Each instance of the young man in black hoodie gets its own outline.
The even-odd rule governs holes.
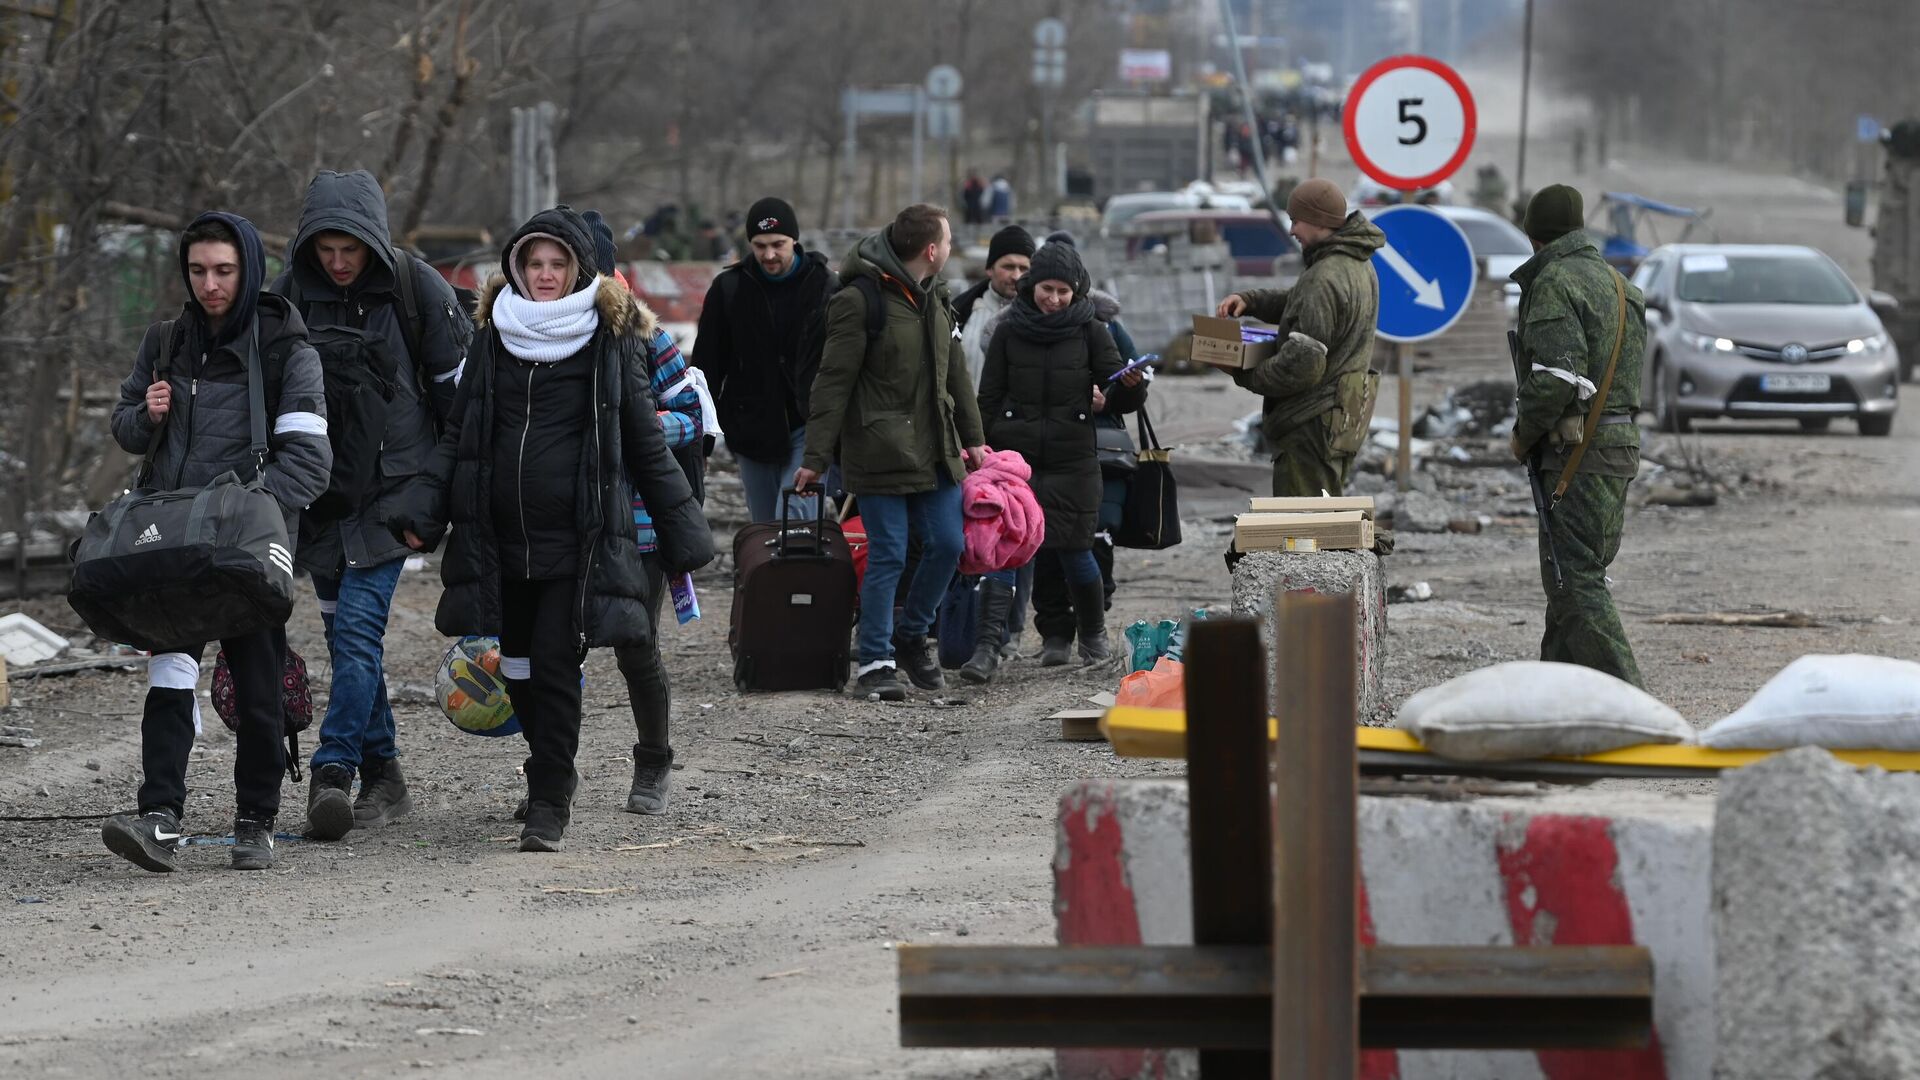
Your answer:
[[[384,643],[391,605],[408,549],[387,532],[383,521],[434,448],[440,426],[450,414],[472,324],[442,275],[391,244],[384,193],[370,172],[318,172],[310,183],[286,270],[271,288],[294,303],[311,332],[345,329],[364,336],[391,370],[391,391],[378,444],[366,448],[375,480],[352,506],[329,497],[303,513],[296,558],[312,577],[331,658],[331,693],[312,760],[306,835],[314,840],[341,840],[351,829],[382,826],[410,812],[411,802],[398,760],[395,725],[384,678]],[[355,338],[341,335],[328,352],[344,348],[343,363],[360,348]],[[361,782],[357,800],[352,791],[356,772]]]
[[[295,517],[326,489],[332,461],[319,356],[304,340],[304,324],[284,298],[261,291],[266,270],[263,245],[252,223],[236,215],[210,211],[196,219],[181,237],[178,254],[190,297],[179,318],[149,327],[111,418],[115,440],[129,453],[153,452],[149,486],[166,489],[200,488],[225,472],[254,476],[247,353],[256,346],[267,390],[268,456],[259,472],[263,485],[279,502],[292,536]],[[136,813],[114,815],[103,825],[102,838],[109,849],[149,871],[171,872],[182,829],[188,760],[195,736],[194,687],[205,642],[188,642],[154,652],[141,726],[143,779]],[[236,812],[231,860],[234,869],[265,870],[273,864],[273,833],[284,763],[282,681],[286,641],[283,627],[221,641],[234,681],[238,724],[234,770]]]
[[[804,355],[804,330],[825,304],[833,281],[824,256],[801,248],[795,212],[785,201],[769,197],[752,204],[746,223],[750,254],[715,277],[706,297],[691,361],[705,374],[715,399],[725,440],[739,462],[751,518],[757,522],[778,520],[780,491],[799,466],[804,447],[810,395],[819,357]],[[810,500],[794,500],[794,513],[810,516],[814,511]]]

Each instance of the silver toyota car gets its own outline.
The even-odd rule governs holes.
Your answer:
[[[1833,261],[1815,249],[1797,246],[1675,244],[1651,252],[1632,277],[1646,298],[1647,338],[1642,400],[1663,431],[1687,431],[1695,418],[1797,419],[1805,430],[1822,430],[1836,417],[1855,419],[1862,435],[1888,436],[1897,408],[1899,355],[1871,304]]]

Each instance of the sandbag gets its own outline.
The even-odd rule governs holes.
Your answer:
[[[1743,707],[1701,732],[1700,743],[1716,749],[1784,749],[1813,745],[1829,749],[1874,749],[1920,752],[1920,663],[1878,656],[1851,654],[1801,656],[1769,680]]]
[[[1490,761],[1587,755],[1644,743],[1682,743],[1692,738],[1693,730],[1678,712],[1620,679],[1585,667],[1552,662],[1528,661],[1493,665],[1418,692],[1401,705],[1394,722],[1437,755],[1464,761]]]

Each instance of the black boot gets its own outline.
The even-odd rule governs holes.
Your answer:
[[[988,577],[980,583],[979,612],[975,651],[972,657],[960,670],[961,678],[968,683],[983,684],[991,682],[1000,660],[1000,651],[1014,603],[1015,587]]]
[[[311,840],[336,841],[345,837],[355,824],[356,817],[351,796],[353,774],[344,764],[330,762],[313,770],[310,783],[308,809],[308,824],[305,834]]]
[[[1069,585],[1076,618],[1080,660],[1086,664],[1102,663],[1110,658],[1104,615],[1104,591],[1102,582],[1097,579],[1089,583]]]
[[[362,763],[360,792],[352,807],[354,827],[363,828],[384,826],[411,812],[410,796],[397,758],[367,760]]]
[[[667,808],[673,755],[670,747],[664,750],[636,744],[633,753],[633,779],[626,805],[626,812],[647,815],[663,814]]]

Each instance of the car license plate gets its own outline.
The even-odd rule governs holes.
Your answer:
[[[1762,392],[1788,394],[1827,393],[1831,387],[1831,378],[1828,374],[1805,373],[1765,375],[1761,380]]]

